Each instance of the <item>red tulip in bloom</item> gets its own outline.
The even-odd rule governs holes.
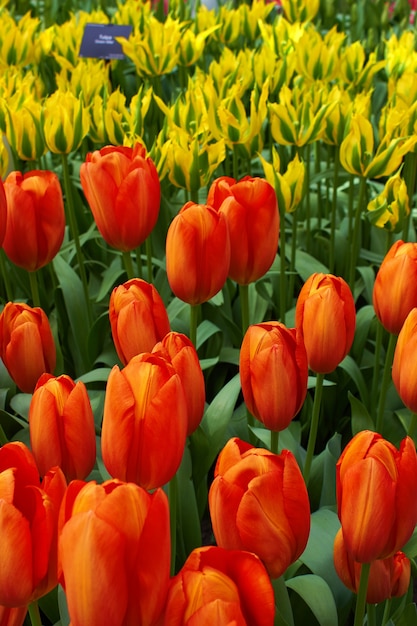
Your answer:
[[[0,247],[2,246],[6,230],[7,212],[7,201],[3,182],[0,178]],[[0,625],[1,626],[1,621]]]
[[[0,606],[0,626],[22,626],[25,620],[27,612],[27,606],[17,607],[12,608],[8,607]]]
[[[333,371],[347,355],[352,345],[355,331],[356,319],[356,311],[352,293],[348,285],[341,277],[337,277],[330,274],[313,273],[303,286],[298,297],[296,307],[296,327],[301,328],[307,353],[309,366],[316,373],[325,374]]]
[[[403,325],[399,334],[395,350],[392,371],[392,378],[397,391],[402,401],[413,413],[417,413],[417,380],[416,376],[417,366],[417,308],[413,308],[408,315]]]
[[[401,549],[410,538],[417,523],[417,459],[415,445],[410,436],[402,440],[399,450],[377,433],[369,431],[362,431],[357,434],[345,448],[336,465],[336,483],[338,514],[341,522],[346,549],[355,561],[362,563],[369,563],[377,559],[385,559]]]
[[[12,379],[22,392],[32,393],[39,378],[45,372],[52,373],[56,363],[56,352],[54,340],[47,316],[42,309],[37,307],[33,308],[24,303],[8,302],[0,315],[0,356]]]
[[[158,624],[164,607],[169,583],[170,559],[170,536],[168,499],[161,488],[150,494],[137,485],[116,480],[110,480],[99,485],[94,482],[73,481],[69,486],[61,510],[59,545],[60,581],[65,590],[72,626],[101,626],[105,623],[114,626],[153,626]]]
[[[194,432],[200,423],[203,416],[205,405],[205,383],[203,374],[196,349],[191,341],[186,335],[175,332],[170,332],[153,348],[153,353],[161,355],[172,364],[183,385],[187,409],[188,421],[187,436]]]
[[[180,571],[171,581],[163,626],[209,626],[220,625],[253,626],[273,626],[275,611],[273,588],[264,567],[256,555],[240,550],[227,550],[214,546],[194,549]]]
[[[417,243],[405,243],[400,240],[394,243],[384,258],[375,279],[373,294],[373,303],[377,317],[386,330],[394,334],[398,334],[407,316],[411,309],[417,307]]]
[[[162,486],[174,476],[182,460],[187,430],[187,406],[181,381],[172,364],[159,355],[144,353],[131,359],[125,368],[121,370],[116,365],[110,373],[106,390],[101,440],[103,460],[106,468],[112,477],[135,483],[149,490]]]
[[[407,591],[409,586],[411,570],[411,566],[410,561],[403,552],[398,551],[393,555],[385,559],[374,560],[371,564],[366,599],[367,603],[373,604],[377,604],[391,598],[403,596]],[[348,589],[357,594],[359,589],[360,576],[362,564],[355,561],[353,559],[346,549],[343,538],[343,532],[341,528],[336,535],[334,546],[334,563],[336,571],[339,577]]]
[[[109,307],[109,314],[113,339],[119,359],[125,366],[132,357],[143,352],[150,352],[153,348],[170,330],[170,325],[166,309],[163,300],[154,286],[142,279],[134,278],[116,287],[111,293]]]
[[[44,595],[57,585],[57,528],[59,508],[66,486],[65,478],[59,468],[52,469],[44,477],[42,483],[32,454],[26,446],[18,441],[4,445],[0,450],[0,534],[2,538],[0,566],[0,605],[11,607],[25,606]]]
[[[229,273],[229,277],[240,284],[247,285],[262,277],[270,268],[276,256],[279,236],[279,216],[277,200],[274,188],[264,179],[247,176],[238,181],[228,177],[221,177],[215,180],[208,194],[207,203],[225,215],[228,224],[231,247],[231,255]]]
[[[166,246],[166,263],[168,280],[172,290],[177,297],[191,305],[197,305],[209,300],[222,288],[228,276],[230,261],[230,243],[226,219],[223,214],[208,206],[187,202],[171,223],[167,233]]]
[[[278,578],[303,552],[308,540],[310,528],[310,508],[307,490],[300,470],[292,453],[288,449],[277,455],[265,449],[256,448],[234,437],[225,445],[218,458],[211,487],[209,493],[209,506],[214,535],[218,545],[227,549],[244,550],[257,554],[264,564],[271,578]]]
[[[68,482],[74,479],[85,479],[94,467],[96,455],[95,427],[93,414],[87,390],[84,383],[80,381],[76,383],[67,375],[62,375],[56,378],[50,374],[43,374],[38,381],[31,400],[29,412],[29,423],[31,448],[41,475],[45,474],[51,467],[58,466],[62,469]]]
[[[101,235],[110,246],[122,251],[130,251],[142,244],[152,231],[158,219],[160,204],[160,183],[155,165],[151,159],[146,156],[146,149],[138,142],[134,147],[108,146],[88,154],[80,169],[80,177],[83,190]]]
[[[11,261],[16,265],[29,271],[34,271],[44,266],[54,258],[59,250],[63,241],[65,228],[65,216],[62,192],[59,180],[55,173],[45,170],[33,170],[23,174],[19,172],[12,172],[7,176],[4,185],[7,201],[7,225],[3,245],[4,250]]]
[[[288,329],[283,323],[273,321],[250,326],[245,335],[241,347],[239,369],[243,396],[248,410],[268,428],[273,431],[280,431],[285,429],[301,408],[307,393],[308,371],[307,356],[300,330],[294,329]]]

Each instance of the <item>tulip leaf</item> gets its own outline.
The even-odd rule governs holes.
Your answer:
[[[352,431],[353,435],[354,435],[363,430],[375,430],[375,426],[371,417],[367,409],[361,401],[357,398],[350,392],[348,392],[348,398],[350,402],[351,406],[352,416],[351,422],[352,426]]]
[[[60,626],[69,626],[70,622],[70,619],[67,604],[66,596],[64,591],[61,585],[59,585],[57,594],[58,598],[58,604],[60,619]]]
[[[337,611],[333,595],[328,585],[324,579],[319,576],[311,574],[297,576],[286,581],[286,585],[301,597],[307,605],[321,626],[333,626],[338,623],[338,618]]]
[[[30,403],[32,398],[32,394],[19,393],[12,397],[10,401],[10,405],[13,410],[27,421],[28,421],[29,409]]]
[[[196,346],[198,350],[211,336],[217,333],[221,333],[221,329],[213,323],[208,320],[203,320],[199,325],[197,329],[197,344]]]
[[[181,543],[178,547],[182,547],[183,562],[194,548],[201,546],[202,540],[201,535],[200,522],[194,487],[192,480],[192,466],[190,450],[187,445],[185,449],[182,462],[176,476],[178,483],[177,529],[180,534]]]
[[[365,405],[368,403],[368,390],[367,385],[361,371],[358,366],[356,362],[348,354],[343,361],[338,366],[345,371],[350,377],[356,385],[362,401]]]
[[[116,258],[111,264],[101,275],[101,282],[100,287],[98,293],[96,297],[96,302],[100,302],[108,297],[116,283],[118,283],[119,279],[124,275],[125,271],[123,267],[121,267],[120,260],[119,258]]]
[[[317,272],[322,273],[328,273],[329,269],[314,257],[300,249],[297,249],[296,255],[295,268],[297,272],[304,282],[313,274]]]

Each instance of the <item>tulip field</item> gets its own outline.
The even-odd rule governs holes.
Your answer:
[[[135,0],[0,1],[0,609],[1,626],[417,626],[417,2],[409,0],[309,0],[198,2]]]

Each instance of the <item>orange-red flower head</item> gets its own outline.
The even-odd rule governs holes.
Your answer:
[[[416,376],[417,366],[417,308],[413,308],[408,315],[400,331],[395,349],[392,371],[392,379],[399,395],[404,404],[414,413],[417,413],[417,380]]]

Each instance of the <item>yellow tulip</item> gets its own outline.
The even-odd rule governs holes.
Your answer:
[[[200,58],[205,50],[207,38],[213,33],[221,27],[217,24],[197,34],[195,34],[189,27],[182,35],[180,42],[179,61],[180,65],[188,67],[196,63]]]
[[[4,68],[11,66],[23,67],[40,60],[38,55],[39,49],[37,45],[37,39],[40,22],[40,18],[31,18],[30,11],[17,21],[6,11],[1,13],[2,23],[2,36],[0,42],[0,67]]]
[[[317,14],[320,7],[320,0],[281,0],[281,4],[287,19],[291,22],[299,22],[312,21]]]
[[[340,56],[340,63],[338,67],[338,72],[340,77],[345,84],[345,87],[357,91],[370,89],[374,75],[379,71],[385,67],[385,60],[377,61],[375,52],[370,53],[367,60],[362,42],[356,41],[344,49]]]
[[[51,152],[61,154],[67,154],[79,148],[83,139],[88,133],[90,124],[87,108],[85,107],[81,97],[77,98],[74,94],[69,91],[60,91],[58,90],[45,100],[43,112],[43,126],[46,144]]]
[[[40,102],[32,97],[25,97],[23,105],[16,108],[12,106],[6,106],[7,113],[6,118],[6,136],[10,145],[21,160],[34,161],[40,158],[46,151],[46,144],[43,136],[41,120],[42,114],[42,106]]]
[[[279,207],[284,208],[286,213],[294,212],[299,205],[302,199],[304,191],[305,165],[298,155],[288,164],[286,171],[282,175],[280,172],[280,159],[277,150],[273,147],[272,154],[273,161],[272,164],[265,159],[260,155],[261,162],[264,170],[265,176],[268,181],[275,189]]]
[[[338,70],[340,50],[345,34],[336,32],[336,26],[323,37],[318,31],[313,28],[306,29],[299,42],[296,48],[296,57],[297,69],[300,74],[311,81],[322,80],[331,81],[335,76]]]
[[[383,228],[391,232],[400,232],[403,228],[405,219],[410,214],[410,209],[406,183],[401,177],[399,172],[389,178],[380,194],[368,203],[368,217],[372,224],[379,228]]]

